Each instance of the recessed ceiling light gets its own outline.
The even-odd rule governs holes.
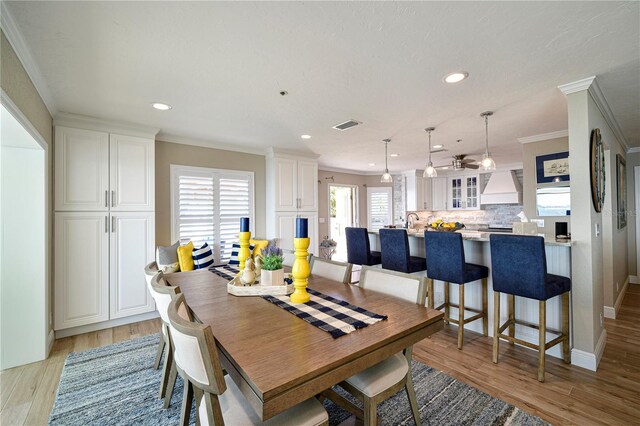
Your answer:
[[[304,134],[306,135],[301,135],[301,138],[304,139],[311,139],[311,135]]]
[[[158,110],[166,111],[172,109],[172,106],[164,103],[154,102],[153,104],[152,102],[152,107]]]
[[[460,72],[456,72],[449,74],[444,77],[444,82],[454,84],[452,83],[457,83],[467,78],[468,78],[469,74],[467,72],[461,71]]]
[[[392,153],[391,155],[390,153],[390,157],[397,157],[400,155],[396,153]]]
[[[368,163],[369,166],[374,166],[377,164],[375,163]]]
[[[444,147],[444,145],[440,144],[436,144],[438,145],[433,145],[433,147],[431,148],[436,149],[440,149]]]

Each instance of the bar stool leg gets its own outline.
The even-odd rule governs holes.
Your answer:
[[[482,317],[483,325],[483,335],[488,337],[488,300],[487,279],[483,277],[482,282],[482,307],[483,319]]]
[[[508,328],[509,337],[514,338],[515,336],[515,295],[509,293],[508,298],[508,320],[510,324]],[[509,341],[510,345],[514,345],[515,343],[513,340]]]
[[[434,280],[429,278],[427,282],[427,286],[428,286],[427,290],[428,294],[427,295],[427,299],[428,307],[432,309],[434,308],[435,304],[434,295],[435,297],[434,288]]]
[[[459,319],[458,328],[459,326],[458,333],[458,344],[457,346],[460,351],[463,346],[464,321],[464,284],[459,284]]]
[[[563,360],[566,364],[571,362],[570,358],[569,335],[569,292],[565,292],[562,296],[562,331],[564,338],[562,345],[563,351]]]
[[[448,319],[450,318],[449,297],[449,282],[446,281],[443,283],[444,287],[444,293],[445,313],[444,317],[445,319],[444,321],[446,325],[447,324],[449,323]]]
[[[499,341],[500,315],[500,293],[494,290],[494,302],[493,337],[493,362],[497,364],[498,363]]]
[[[546,341],[546,301],[539,301],[539,357],[538,380],[543,383],[545,379],[545,355],[546,351],[545,347]]]

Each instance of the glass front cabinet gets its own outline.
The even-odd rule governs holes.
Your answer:
[[[453,210],[476,210],[480,208],[479,195],[479,175],[469,175],[467,176],[462,176],[450,177],[448,181],[448,209]]]

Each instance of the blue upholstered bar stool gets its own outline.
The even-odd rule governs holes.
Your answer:
[[[435,309],[445,309],[444,320],[458,325],[458,349],[462,349],[463,341],[464,325],[481,318],[483,322],[483,333],[486,337],[488,330],[487,307],[487,281],[489,269],[485,266],[466,263],[462,237],[460,233],[425,231],[424,235],[425,243],[425,250],[427,261],[427,276],[429,280],[428,288],[431,293],[433,289],[433,280],[439,280],[444,282],[444,303]],[[482,279],[482,306],[481,310],[464,306],[464,284]],[[459,284],[459,301],[458,305],[451,304],[449,300],[449,283]],[[458,320],[450,318],[449,311],[451,306],[459,308]],[[464,317],[465,311],[470,311],[477,314],[468,318]],[[433,308],[433,298],[429,307]]]
[[[426,270],[426,263],[424,258],[410,256],[410,252],[407,232],[403,229],[388,229],[384,228],[379,230],[381,246],[381,252],[382,268],[406,273],[412,273]]]
[[[569,278],[547,273],[545,246],[543,237],[531,236],[501,235],[490,234],[494,299],[494,329],[493,362],[498,363],[499,339],[503,338],[512,344],[517,343],[539,351],[538,380],[544,383],[545,371],[545,351],[559,343],[563,343],[563,359],[565,363],[570,363],[569,340],[569,292],[571,288],[571,282]],[[514,312],[515,296],[539,300],[539,327],[539,341],[538,345],[515,338],[515,324],[532,325],[516,320]],[[556,332],[559,336],[547,343],[546,338],[546,300],[562,295],[562,332]],[[500,293],[509,294],[509,305],[508,320],[500,326]],[[509,335],[501,334],[509,326]]]
[[[348,263],[358,265],[362,265],[373,266],[381,263],[381,253],[378,251],[371,251],[367,228],[353,227],[345,227],[346,236]]]

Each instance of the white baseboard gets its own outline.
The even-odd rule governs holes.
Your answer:
[[[65,329],[55,331],[55,338],[57,339],[76,335],[100,330],[147,320],[159,317],[158,311],[151,312],[128,317],[91,324]]]
[[[593,371],[597,371],[597,367],[603,354],[606,343],[606,338],[607,334],[606,330],[603,330],[596,345],[595,353],[592,353],[573,348],[571,352],[571,364],[580,367]]]
[[[638,276],[634,275],[630,275],[629,278],[629,283],[632,284],[640,284],[640,282],[638,278]]]
[[[47,337],[47,343],[46,358],[48,358],[53,346],[55,339],[55,333],[53,329],[51,329]]]
[[[620,291],[613,307],[608,306],[604,306],[604,314],[605,318],[616,319],[618,310],[619,311],[632,276],[629,276],[623,285],[622,291]]]

